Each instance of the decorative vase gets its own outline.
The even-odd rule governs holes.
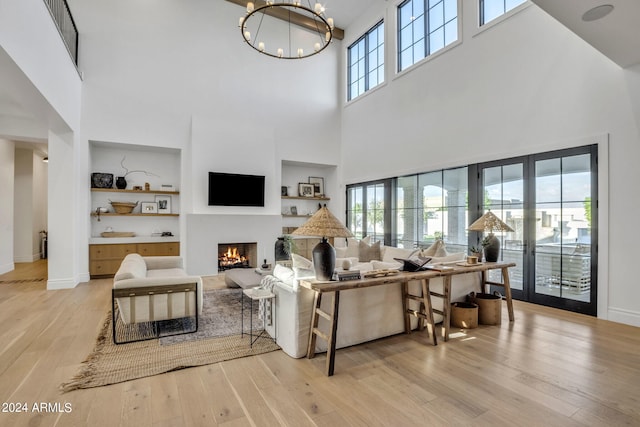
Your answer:
[[[486,262],[497,262],[499,257],[500,246],[500,242],[498,238],[492,234],[488,234],[488,243],[484,247],[484,257]]]
[[[335,249],[328,243],[327,238],[323,237],[321,242],[316,245],[312,251],[314,268],[315,268],[316,279],[320,281],[330,281],[332,280],[335,267]]]
[[[284,237],[278,237],[276,242],[275,243],[274,251],[275,253],[275,260],[278,261],[288,260],[289,256],[286,250],[286,243]]]
[[[121,176],[116,178],[116,188],[119,189],[126,189],[127,185],[127,182],[124,176]]]

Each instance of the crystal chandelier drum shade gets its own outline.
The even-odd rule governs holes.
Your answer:
[[[323,7],[319,2],[312,5],[309,0],[305,6],[299,1],[285,2],[266,1],[268,2],[248,2],[246,15],[238,20],[242,37],[247,44],[255,50],[261,53],[275,58],[286,59],[298,59],[310,57],[324,50],[332,40],[334,27],[333,20],[325,16]],[[295,14],[297,24],[291,21]],[[304,22],[304,28],[300,26],[299,21]]]

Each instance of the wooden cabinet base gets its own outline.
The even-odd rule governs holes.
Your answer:
[[[90,274],[91,278],[112,277],[117,271],[121,263],[125,256],[131,253],[138,253],[143,256],[169,256],[180,255],[180,242],[160,242],[158,243],[143,243],[121,244],[95,244],[89,245],[89,260]]]

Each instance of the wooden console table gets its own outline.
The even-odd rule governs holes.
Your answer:
[[[504,287],[510,322],[514,319],[508,268],[515,267],[515,263],[482,263],[475,266],[466,267],[450,264],[451,269],[443,270],[427,270],[415,272],[401,272],[396,275],[347,281],[322,282],[314,280],[301,280],[299,285],[315,292],[307,357],[311,358],[315,357],[316,336],[327,341],[327,351],[326,372],[327,376],[332,376],[334,371],[340,292],[346,290],[393,284],[401,284],[402,288],[403,313],[406,333],[411,333],[410,316],[416,316],[427,321],[427,325],[433,345],[437,345],[433,312],[437,312],[444,317],[442,331],[444,342],[449,339],[451,308],[451,278],[456,275],[472,272],[481,272],[481,291],[484,292],[487,285],[494,285]],[[422,286],[422,296],[417,296],[408,294],[408,281],[419,280]],[[443,277],[443,294],[430,291],[429,280],[438,277]],[[320,309],[323,293],[332,293],[331,314]],[[503,283],[487,281],[487,271],[500,268],[502,275]],[[408,300],[416,300],[424,304],[424,312],[408,309]],[[443,310],[433,310],[431,302],[431,296],[443,299]],[[326,334],[318,329],[319,316],[325,318],[329,323],[329,330]]]

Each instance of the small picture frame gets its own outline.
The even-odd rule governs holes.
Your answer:
[[[298,188],[299,196],[302,197],[314,197],[314,186],[313,184],[305,183],[299,183]]]
[[[290,211],[291,215],[293,216],[297,216],[298,214],[297,207],[295,206],[291,206]]]
[[[286,197],[288,196],[288,187],[286,186],[281,186],[281,196]]]
[[[317,197],[324,197],[324,178],[322,177],[311,177],[310,175],[309,179],[309,183],[313,185],[314,187],[314,196]]]
[[[171,214],[171,196],[169,195],[156,195],[155,200],[157,204],[157,212],[161,214]]]
[[[141,213],[144,214],[157,214],[158,212],[158,204],[155,202],[142,202],[141,205]]]

